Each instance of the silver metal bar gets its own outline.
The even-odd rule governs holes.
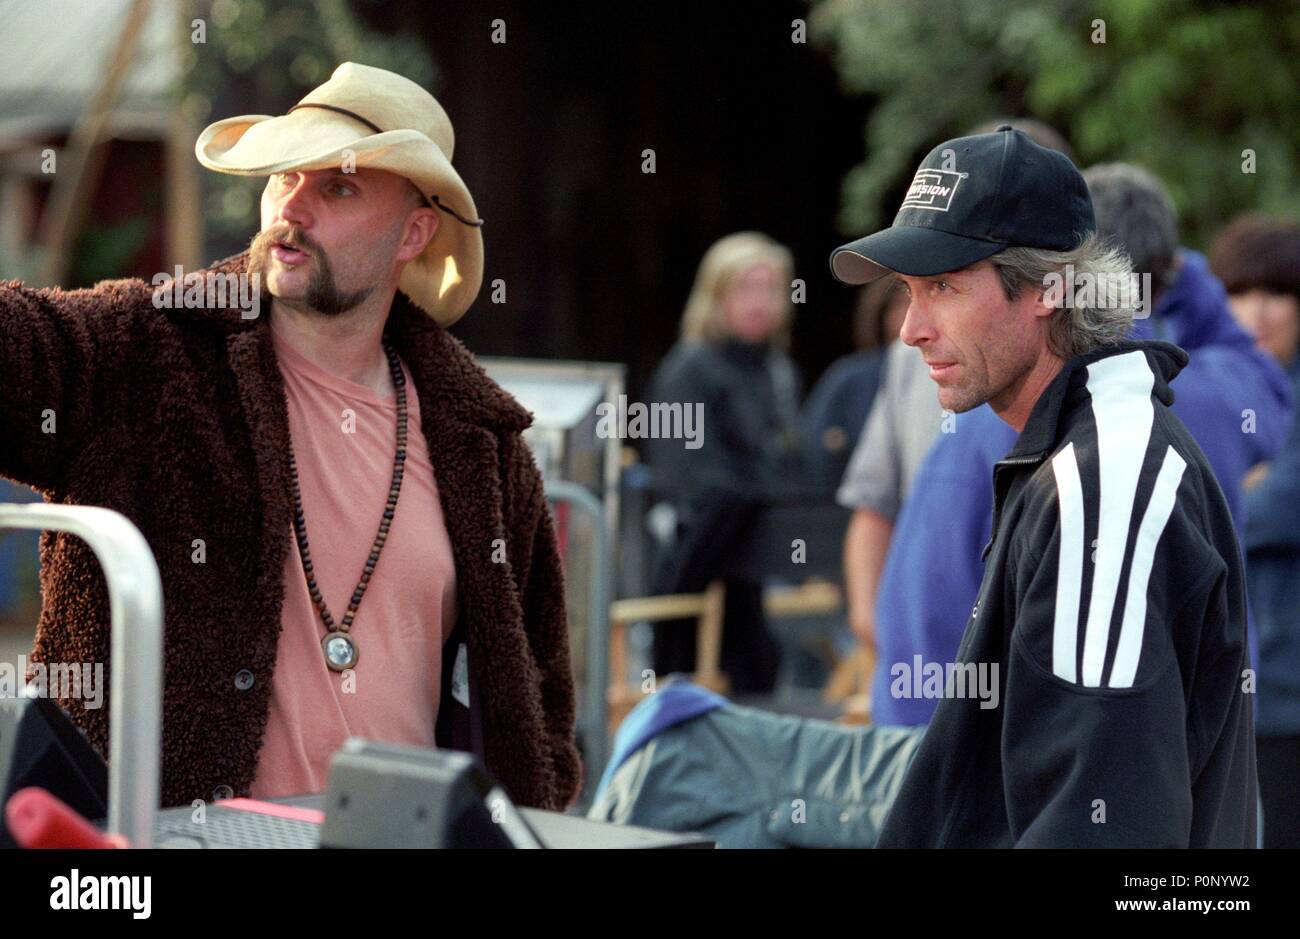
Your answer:
[[[554,480],[545,482],[545,493],[549,501],[570,504],[589,517],[595,536],[593,581],[588,592],[589,613],[587,627],[587,689],[580,722],[589,765],[586,776],[589,781],[598,779],[608,758],[607,723],[607,698],[609,682],[608,631],[612,565],[606,516],[601,504],[587,488],[569,481]]]
[[[111,672],[108,833],[125,835],[134,848],[152,848],[155,815],[160,797],[160,768],[163,626],[162,586],[156,562],[142,533],[123,515],[108,508],[51,504],[0,504],[0,529],[57,530],[77,535],[89,544],[103,569],[110,600]]]

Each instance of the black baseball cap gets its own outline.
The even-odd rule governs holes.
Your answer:
[[[829,262],[834,276],[845,284],[865,284],[893,271],[911,276],[930,276],[964,268],[1013,245],[1061,251],[1075,249],[1086,234],[1096,231],[1089,191],[1078,169],[1065,154],[1038,145],[1023,132],[1003,124],[995,132],[952,139],[937,146],[923,159],[891,227],[834,249]]]

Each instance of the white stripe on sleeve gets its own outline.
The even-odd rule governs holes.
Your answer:
[[[1157,545],[1174,507],[1177,491],[1187,463],[1170,446],[1167,450],[1148,505],[1140,525],[1131,566],[1124,613],[1116,655],[1109,682],[1109,687],[1131,687],[1134,681],[1141,651],[1147,606],[1147,590]]]
[[[1095,564],[1085,632],[1081,683],[1088,687],[1100,687],[1112,619],[1125,555],[1136,492],[1150,437],[1154,411],[1150,399],[1155,378],[1143,352],[1135,351],[1098,360],[1088,366],[1088,385],[1096,427],[1100,499]]]
[[[1083,572],[1084,544],[1084,513],[1082,489],[1073,443],[1069,443],[1051,460],[1057,486],[1060,517],[1060,545],[1053,641],[1052,666],[1054,674],[1070,682],[1077,682],[1076,664],[1078,620]]]

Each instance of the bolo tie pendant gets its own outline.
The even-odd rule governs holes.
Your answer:
[[[322,640],[322,646],[328,667],[333,671],[340,672],[354,667],[358,658],[358,648],[348,633],[336,630],[326,634]]]
[[[310,595],[327,631],[321,643],[327,667],[338,673],[354,667],[359,657],[359,647],[349,632],[363,596],[376,566],[391,525],[400,491],[407,449],[407,400],[401,363],[391,345],[385,340],[384,344],[397,397],[397,421],[396,448],[392,480],[384,512],[375,540],[360,578],[341,624],[336,627],[316,580],[308,542],[300,487],[293,449],[290,444],[287,460],[289,465],[294,512],[294,530]]]

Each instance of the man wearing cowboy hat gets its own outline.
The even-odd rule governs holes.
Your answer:
[[[161,304],[157,291],[138,279],[106,282],[86,291],[31,290],[14,281],[0,290],[0,474],[38,488],[49,502],[100,504],[121,511],[142,530],[160,566],[166,613],[162,785],[164,805],[241,795],[267,797],[324,790],[329,759],[348,736],[474,751],[520,804],[561,810],[576,797],[582,772],[574,738],[574,698],[559,556],[539,473],[520,435],[531,416],[486,376],[447,328],[465,313],[481,286],[483,248],[475,204],[452,164],[453,128],[439,103],[420,86],[384,70],[346,62],[283,116],[239,116],[210,125],[195,143],[198,161],[214,171],[268,178],[261,202],[261,228],[247,251],[185,279],[241,278],[270,297],[256,317],[200,291],[201,303]],[[49,532],[42,541],[42,607],[32,662],[106,661],[109,604],[97,564],[84,543]],[[108,708],[90,710],[69,699],[61,702],[98,748],[108,753]]]

